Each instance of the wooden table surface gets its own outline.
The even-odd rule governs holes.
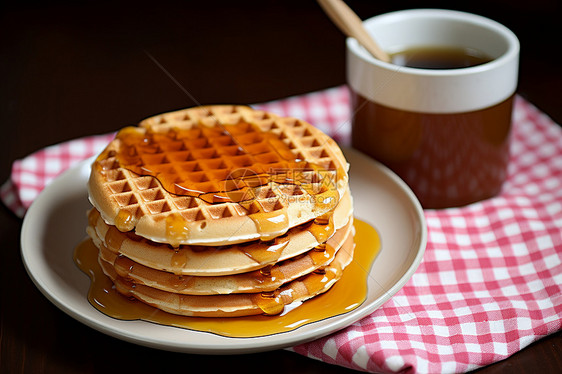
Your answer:
[[[0,7],[0,143],[0,182],[6,181],[13,161],[45,146],[82,136],[109,132],[153,114],[198,104],[223,103],[256,103],[331,87],[345,83],[344,37],[330,22],[314,1],[164,1],[92,2],[77,4],[71,1],[43,2],[26,1]],[[100,333],[72,319],[49,302],[34,286],[24,270],[19,254],[21,221],[2,206],[0,210],[1,280],[0,372],[63,373],[179,371],[198,369],[266,373],[340,373],[348,370],[309,359],[284,350],[240,356],[202,356],[167,352],[133,345]],[[556,0],[535,0],[521,4],[506,0],[462,1],[455,2],[433,1],[426,6],[463,10],[487,16],[505,24],[517,34],[522,44],[519,93],[560,123],[562,119],[560,92],[562,88],[560,2]],[[562,370],[562,333],[557,333],[541,340],[504,361],[482,369],[482,373],[510,372],[521,373],[539,372],[543,374]],[[388,11],[420,7],[416,1],[397,1],[391,2],[348,1],[363,19]]]

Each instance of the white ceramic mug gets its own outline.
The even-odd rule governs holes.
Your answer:
[[[497,195],[506,176],[509,153],[509,137],[513,99],[517,84],[519,53],[519,42],[511,31],[497,22],[477,15],[455,11],[432,9],[416,9],[394,12],[374,17],[364,22],[365,27],[385,51],[392,53],[415,47],[458,47],[477,50],[490,57],[491,61],[477,66],[453,69],[424,69],[399,66],[375,59],[352,38],[347,39],[347,78],[352,100],[352,145],[387,165],[408,183],[426,208],[439,208],[463,205]]]

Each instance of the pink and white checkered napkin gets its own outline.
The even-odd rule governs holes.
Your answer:
[[[517,96],[515,105],[509,178],[500,196],[467,207],[425,212],[429,233],[424,259],[411,280],[390,300],[368,317],[332,335],[291,348],[295,352],[330,363],[366,371],[411,373],[462,372],[502,360],[541,337],[562,329],[562,129],[525,100]],[[100,151],[111,138],[110,134],[76,140],[46,148],[14,163],[11,178],[1,189],[2,201],[21,217],[36,196],[47,183],[71,165]],[[257,106],[282,115],[294,116],[309,121],[344,144],[349,140],[348,89],[344,86],[263,104]]]

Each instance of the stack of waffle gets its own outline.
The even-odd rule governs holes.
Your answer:
[[[119,292],[165,311],[179,315],[218,317],[281,313],[286,305],[298,303],[327,291],[341,276],[343,270],[352,259],[354,247],[353,234],[352,200],[348,187],[347,163],[340,149],[333,140],[306,122],[240,106],[206,106],[168,113],[146,119],[137,126],[124,128],[94,162],[88,186],[89,197],[92,204],[87,231],[99,251],[98,262]]]

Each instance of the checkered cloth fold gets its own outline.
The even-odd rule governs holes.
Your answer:
[[[508,180],[499,196],[461,208],[425,211],[429,234],[424,259],[410,281],[391,299],[375,312],[356,323],[329,336],[291,348],[295,352],[330,363],[366,371],[411,373],[462,372],[502,360],[540,338],[562,329],[562,129],[536,108],[520,97],[516,97],[515,104]],[[114,135],[109,134],[79,139],[46,148],[13,163],[11,178],[0,189],[2,201],[19,216],[23,215],[38,193],[55,177],[78,161],[98,153]],[[343,86],[263,104],[256,106],[276,113],[304,119],[331,135],[342,144],[348,143],[350,130],[347,87]]]

